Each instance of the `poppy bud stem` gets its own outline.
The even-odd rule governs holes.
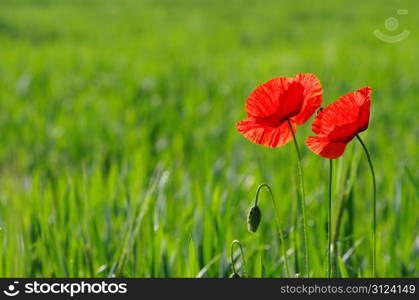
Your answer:
[[[305,197],[304,184],[302,166],[301,159],[301,155],[299,149],[298,143],[291,123],[289,119],[287,121],[291,132],[293,137],[294,144],[297,156],[297,160],[299,176],[300,200],[302,213],[303,223],[304,247],[304,263],[306,276],[308,277],[310,276],[309,269],[309,257],[308,244],[307,227],[306,208]]]
[[[240,250],[240,254],[242,258],[243,263],[242,267],[243,277],[246,275],[245,268],[246,263],[243,249],[241,244],[240,241],[236,240],[234,240],[231,245],[231,264],[233,273],[232,276],[235,276],[233,277],[238,278],[237,276],[238,274],[235,268],[234,251],[234,246],[237,244]]]
[[[357,133],[356,137],[360,143],[367,157],[369,165],[371,172],[373,184],[373,260],[372,262],[373,276],[376,277],[376,224],[376,185],[375,174],[371,158],[366,146],[358,134]]]
[[[331,219],[332,201],[332,182],[333,164],[333,160],[329,158],[330,163],[329,180],[328,201],[328,238],[327,236],[328,242],[328,278],[331,278],[332,274],[331,265],[331,234],[332,236],[331,229],[331,225],[332,217]]]
[[[277,228],[280,240],[282,253],[284,260],[285,267],[287,275],[287,277],[290,277],[290,272],[287,255],[286,251],[286,247],[284,237],[282,226],[278,213],[276,205],[271,187],[268,184],[264,183],[258,186],[256,194],[255,202],[254,206],[256,207],[258,205],[259,197],[259,193],[261,189],[265,187],[269,192],[271,197],[272,203],[274,209],[275,219],[277,224]]]

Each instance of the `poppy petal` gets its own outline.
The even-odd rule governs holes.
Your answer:
[[[280,104],[278,114],[282,120],[286,120],[291,117],[297,114],[301,110],[303,103],[304,97],[303,99],[303,94],[304,88],[300,83],[296,82],[291,82],[283,94],[280,99]]]
[[[341,142],[334,142],[329,139],[330,138],[317,136],[313,137],[307,137],[306,144],[311,151],[325,158],[334,159],[339,157],[343,154],[346,147],[347,143]]]
[[[342,134],[341,138],[344,139],[354,133],[357,128],[357,122],[359,109],[355,100],[354,102],[355,93],[349,93],[339,98],[338,100],[327,106],[314,118],[312,125],[313,132],[320,135],[329,135],[333,133],[337,139],[341,133]]]
[[[276,114],[278,110],[279,104],[279,100],[281,96],[287,89],[290,82],[290,78],[284,77],[278,77],[270,80],[258,86],[249,96],[246,102],[245,108],[248,115],[261,118],[270,116]]]
[[[292,119],[297,125],[301,125],[306,122],[321,105],[322,99],[322,88],[319,79],[313,74],[308,73],[304,74],[298,74],[293,77],[293,81],[300,83],[303,87],[303,104],[299,113],[294,117]]]
[[[356,92],[361,93],[361,94],[363,97],[361,104],[366,101],[370,101],[370,97],[372,89],[372,88],[368,86],[357,90]]]
[[[289,142],[292,138],[292,134],[289,127],[288,123],[284,122],[280,125],[276,127],[271,127],[261,123],[257,118],[249,117],[242,121],[238,122],[236,126],[238,131],[243,134],[246,138],[255,143],[268,147],[279,147]],[[295,126],[293,123],[293,129],[295,133]]]
[[[358,90],[357,93],[357,97],[355,98],[359,107],[359,114],[357,124],[358,122],[358,132],[364,131],[368,128],[370,115],[371,93],[371,88],[369,87],[365,87],[363,88]]]

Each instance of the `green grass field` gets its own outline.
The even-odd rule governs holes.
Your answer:
[[[254,199],[257,186],[264,181],[272,186],[285,232],[285,242],[293,276],[301,271],[302,258],[297,203],[297,166],[292,142],[281,148],[268,149],[251,143],[235,130],[235,123],[245,117],[244,104],[249,93],[259,84],[273,77],[309,72],[317,74],[323,84],[323,106],[343,94],[370,84],[373,89],[370,129],[361,134],[372,155],[377,174],[378,249],[377,272],[379,276],[419,277],[419,129],[418,8],[417,1],[334,1],[200,1],[0,0],[0,276],[71,277],[225,277],[230,275],[230,243],[240,239],[245,252],[247,277],[285,277],[284,263],[268,194],[262,194],[261,205],[263,217],[259,232],[252,234],[247,231],[246,214]],[[349,277],[371,276],[371,230],[372,188],[367,161],[360,145],[354,140],[335,164],[333,211],[334,225],[338,215],[342,216],[338,234],[337,276]],[[328,161],[310,152],[303,143],[311,133],[310,122],[298,128],[297,135],[302,152],[305,179],[311,276],[326,276]],[[401,22],[396,32],[411,31],[406,39],[397,43],[385,43],[372,34],[376,28],[390,35],[383,22],[392,15]],[[409,9],[409,15],[397,16],[396,9]]]

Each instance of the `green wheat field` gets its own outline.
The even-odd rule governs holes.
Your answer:
[[[181,0],[177,1],[91,0],[0,0],[0,277],[228,277],[231,273],[230,246],[233,240],[240,240],[247,260],[244,275],[238,250],[234,253],[239,274],[251,277],[286,277],[272,206],[266,191],[261,194],[262,223],[257,233],[247,232],[246,214],[254,199],[257,186],[263,182],[271,184],[285,233],[285,241],[292,277],[302,273],[301,221],[299,217],[297,163],[292,142],[280,148],[266,148],[249,142],[235,129],[235,122],[245,118],[244,104],[249,93],[259,84],[275,77],[309,72],[317,75],[323,84],[323,105],[327,105],[342,95],[367,85],[373,88],[370,128],[361,134],[372,155],[377,177],[377,275],[381,277],[419,277],[419,113],[418,25],[419,2],[415,1],[285,1]],[[366,158],[358,142],[352,140],[343,156],[335,161],[333,192],[333,235],[336,239],[335,277],[371,277],[372,182]],[[302,154],[306,191],[310,277],[326,277],[327,245],[327,201],[328,161],[311,153],[303,142],[311,134],[311,120],[296,130]],[[410,35],[398,43],[386,43],[372,33],[377,29],[390,36],[408,30]],[[390,17],[396,17],[400,26],[392,32],[386,29],[384,21]],[[409,14],[397,15],[397,9],[407,9]]]

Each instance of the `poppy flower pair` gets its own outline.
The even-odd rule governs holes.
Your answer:
[[[322,100],[322,87],[316,76],[312,74],[299,74],[293,77],[280,77],[274,78],[259,86],[251,93],[246,102],[245,108],[247,113],[247,118],[237,123],[237,130],[252,142],[268,147],[279,147],[289,142],[296,130],[296,126],[304,123],[320,108]],[[359,133],[367,129],[369,121],[371,88],[365,87],[354,92],[349,93],[341,97],[336,101],[322,109],[314,119],[312,129],[317,136],[307,138],[306,144],[312,152],[327,158],[334,159],[343,154],[347,144]]]
[[[310,276],[306,215],[305,208],[303,174],[301,164],[301,157],[295,133],[297,126],[305,123],[315,112],[319,111],[312,123],[312,130],[316,135],[307,138],[306,144],[311,151],[330,160],[330,169],[328,213],[328,276],[332,275],[331,258],[331,226],[332,172],[332,159],[336,159],[343,154],[347,144],[355,137],[359,140],[366,154],[371,171],[373,182],[373,257],[372,264],[373,274],[376,275],[376,188],[374,171],[371,158],[365,145],[357,134],[368,128],[370,112],[370,101],[371,87],[366,87],[342,96],[337,100],[323,109],[319,109],[322,101],[322,87],[316,76],[312,74],[299,74],[292,77],[280,77],[274,78],[259,86],[249,95],[245,107],[247,114],[247,118],[237,123],[237,130],[253,142],[268,147],[280,147],[293,139],[298,160],[300,198],[304,238],[304,263],[305,275]],[[254,232],[260,221],[260,213],[255,205],[251,210],[249,216],[249,230]]]

